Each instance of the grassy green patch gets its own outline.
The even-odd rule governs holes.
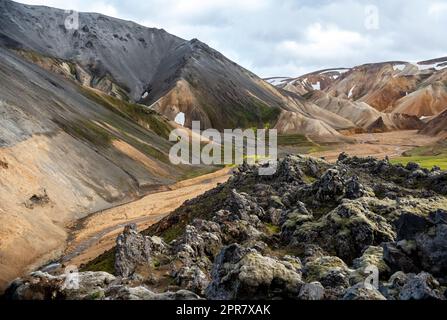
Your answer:
[[[115,249],[110,249],[112,250],[107,251],[93,260],[88,263],[83,267],[82,267],[80,271],[96,271],[94,272],[101,271],[107,272],[114,275],[115,271],[115,266],[114,268],[115,260]]]
[[[419,164],[421,167],[429,169],[434,168],[432,167],[436,166],[440,167],[443,170],[447,170],[447,155],[443,155],[445,156],[431,156],[433,157],[425,156],[419,156],[403,157],[391,159],[392,164],[396,164],[400,163],[404,165],[405,165],[410,162],[414,162]]]
[[[197,177],[215,172],[223,168],[223,166],[204,166],[206,167],[202,167],[194,168],[188,167],[186,172],[180,177],[179,181],[184,180],[192,179]]]
[[[79,120],[79,121],[67,123],[63,123],[59,122],[60,127],[67,133],[75,137],[92,143],[98,146],[107,146],[111,144],[113,137],[108,131],[95,123],[88,120]]]
[[[269,235],[271,235],[278,234],[281,230],[279,226],[271,224],[272,223],[266,223],[265,226]]]
[[[169,139],[169,135],[172,129],[167,120],[153,110],[142,105],[130,103],[108,95],[96,92],[96,91],[83,87],[81,90],[85,95],[97,103],[118,114],[136,122],[141,126],[152,131],[158,135],[166,139]]]
[[[278,146],[288,150],[288,153],[308,154],[326,151],[331,149],[333,147],[330,143],[318,144],[310,140],[306,136],[299,134],[283,134],[278,136]]]
[[[291,135],[278,135],[278,145],[297,145],[313,147],[315,144],[309,140],[306,136],[298,134],[293,134]]]
[[[410,162],[414,162],[417,163],[423,167],[429,169],[433,168],[433,166],[439,166],[443,170],[447,170],[447,141],[441,141],[429,146],[418,147],[404,153],[402,157],[394,158],[390,161],[395,164],[401,163],[401,164],[405,165]]]
[[[314,177],[306,175],[303,176],[303,181],[307,184],[312,184],[316,181],[318,180]]]

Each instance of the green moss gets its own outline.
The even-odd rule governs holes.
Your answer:
[[[111,274],[115,274],[115,249],[110,249],[112,250],[107,251],[93,260],[88,263],[83,267],[82,267],[80,271],[102,271],[107,272]]]
[[[279,226],[271,224],[272,223],[266,223],[265,226],[269,235],[271,235],[278,234],[281,230]]]
[[[316,145],[308,139],[308,138],[303,135],[295,134],[291,134],[293,135],[278,135],[278,145],[298,145],[312,147]]]
[[[438,166],[443,170],[447,170],[447,141],[444,140],[428,146],[420,147],[415,148],[411,150],[405,152],[402,157],[394,158],[390,160],[394,165],[399,163],[405,165],[410,162],[414,162],[419,164],[422,167],[429,169],[433,168],[433,166]]]
[[[181,206],[168,216],[164,222],[160,224],[151,226],[146,230],[142,232],[145,235],[156,235],[161,237],[168,243],[177,238],[184,232],[185,227],[195,219],[199,219],[210,220],[214,214],[222,205],[225,200],[229,197],[230,191],[227,186],[222,186],[222,189],[218,190],[212,190],[213,192],[211,195],[209,192],[202,195],[194,203],[190,203]]]
[[[144,154],[156,159],[164,163],[169,163],[169,159],[167,155],[158,149],[148,144],[143,143],[127,135],[126,134],[127,138],[131,141],[131,144]]]
[[[313,184],[316,180],[317,182],[317,179],[311,176],[305,175],[303,177],[303,181],[307,184]]]
[[[162,237],[166,243],[170,243],[172,241],[176,239],[183,233],[185,226],[184,224],[180,224],[178,225],[174,225],[169,228],[164,232],[162,233]]]
[[[86,300],[99,300],[104,298],[105,297],[104,292],[105,291],[100,290],[98,291],[97,291],[93,293],[88,296],[87,296]]]
[[[305,280],[307,282],[319,281],[322,278],[331,270],[337,269],[338,270],[346,270],[347,268],[345,263],[340,258],[333,256],[327,256],[318,258],[310,262],[306,265]]]
[[[82,87],[81,90],[85,95],[97,103],[116,113],[129,119],[147,129],[149,129],[158,135],[166,139],[169,139],[169,135],[172,129],[167,119],[166,119],[148,107],[142,105],[130,103],[108,95],[100,93],[88,88]]]
[[[179,180],[185,180],[192,179],[197,177],[215,172],[223,168],[222,166],[204,166],[206,167],[202,167],[194,168],[188,167],[186,172],[181,176]]]
[[[100,126],[91,121],[87,120],[80,120],[73,122],[68,122],[64,123],[56,121],[63,130],[67,133],[77,138],[90,142],[95,145],[100,146],[106,146],[110,145],[113,139],[113,135],[108,131]]]
[[[435,166],[439,167],[443,170],[447,170],[447,155],[443,155],[441,156],[418,156],[402,157],[391,159],[391,163],[395,164],[399,164],[405,165],[409,163],[410,162],[418,163],[421,167],[429,169],[431,169]]]

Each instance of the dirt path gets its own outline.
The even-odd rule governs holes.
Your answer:
[[[192,179],[182,181],[172,186],[170,191],[154,193],[144,197],[136,201],[96,213],[83,220],[81,226],[77,225],[72,225],[73,230],[70,236],[71,241],[69,242],[62,261],[66,264],[80,265],[87,262],[113,247],[117,236],[122,230],[125,225],[131,223],[136,223],[140,230],[145,228],[157,222],[181,205],[185,201],[193,198],[213,188],[219,183],[225,182],[230,176],[231,169],[226,168],[213,173]]]
[[[415,147],[423,146],[431,144],[437,141],[439,138],[419,134],[414,130],[412,131],[401,131],[384,133],[364,134],[360,134],[353,136],[359,143],[353,144],[344,144],[332,149],[322,152],[312,153],[311,155],[315,157],[323,157],[329,161],[335,161],[340,153],[344,151],[351,156],[372,156],[378,158],[385,158],[386,155],[391,158],[401,156],[403,152],[407,151]]]

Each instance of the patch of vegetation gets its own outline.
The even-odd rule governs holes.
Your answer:
[[[204,175],[212,173],[223,168],[223,166],[203,166],[205,167],[200,167],[194,168],[188,167],[186,172],[179,178],[179,181],[191,179]]]
[[[88,88],[82,87],[81,90],[85,95],[95,102],[120,115],[137,123],[141,126],[152,131],[158,135],[166,139],[169,139],[169,135],[172,129],[167,120],[156,112],[145,106],[124,101],[119,99],[93,90]]]
[[[318,144],[308,139],[306,136],[298,134],[282,134],[278,136],[278,146],[283,147],[289,149],[289,153],[294,152],[292,153],[304,154],[308,154],[326,151],[331,149],[333,147],[330,143]]]
[[[107,272],[114,275],[115,271],[115,250],[114,248],[110,250],[105,252],[93,260],[89,262],[84,266],[80,268],[81,273],[82,272],[87,271],[96,271],[94,272],[101,271]]]
[[[402,163],[401,164],[405,165],[410,162],[418,163],[422,167],[429,169],[433,168],[434,166],[438,166],[443,170],[447,170],[447,141],[443,140],[432,145],[423,147],[418,147],[404,153],[402,157],[394,158],[390,160],[394,164]]]
[[[307,184],[313,184],[316,180],[317,182],[317,178],[311,176],[305,175],[303,177],[303,181]]]
[[[298,134],[284,135],[278,135],[278,145],[295,145],[314,147],[316,144],[310,141],[306,136]]]
[[[158,149],[148,144],[143,143],[128,136],[128,138],[132,140],[132,145],[138,149],[140,151],[146,155],[147,155],[164,163],[169,163],[169,159],[167,155]]]
[[[78,121],[66,123],[63,123],[59,121],[56,121],[63,130],[68,134],[72,136],[86,141],[98,146],[109,146],[113,140],[113,136],[105,129],[91,121],[87,120],[78,120]]]
[[[391,159],[391,163],[396,164],[400,163],[404,165],[408,164],[410,162],[418,163],[420,166],[424,168],[431,169],[435,166],[439,167],[443,170],[447,170],[447,156],[438,157],[440,156],[428,157],[421,156],[419,157],[416,156],[412,157],[403,157]]]
[[[226,99],[222,101],[215,101],[208,98],[204,98],[199,95],[196,95],[200,105],[202,105],[206,114],[213,124],[216,129],[235,128],[241,128],[243,129],[256,127],[257,128],[266,128],[273,127],[278,119],[281,111],[281,109],[277,107],[269,105],[255,98],[245,101],[235,101],[232,99]]]
[[[223,204],[230,194],[230,190],[228,186],[222,184],[221,187],[209,191],[195,199],[194,202],[189,202],[182,205],[167,217],[162,220],[161,222],[151,226],[142,232],[145,235],[156,235],[161,237],[168,243],[175,239],[183,233],[186,225],[190,224],[194,219],[201,219],[210,220],[215,212],[221,208]]]
[[[161,236],[166,243],[170,243],[172,241],[176,239],[183,233],[185,226],[186,225],[173,225],[164,232],[163,232]]]
[[[281,230],[279,226],[269,223],[266,223],[265,226],[269,235],[271,235],[278,234]]]

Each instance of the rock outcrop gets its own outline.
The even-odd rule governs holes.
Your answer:
[[[188,201],[169,216],[140,234],[133,225],[127,226],[117,240],[115,251],[115,275],[85,271],[80,273],[81,285],[77,291],[61,290],[64,275],[36,273],[27,278],[15,281],[8,290],[7,297],[20,299],[59,298],[93,299],[217,299],[380,300],[445,299],[447,260],[447,200],[444,193],[445,172],[424,170],[414,163],[404,166],[390,164],[387,160],[376,160],[372,158],[351,158],[343,153],[335,164],[298,156],[290,156],[280,162],[276,174],[268,177],[258,175],[258,166],[242,165],[229,181],[195,199]]]

